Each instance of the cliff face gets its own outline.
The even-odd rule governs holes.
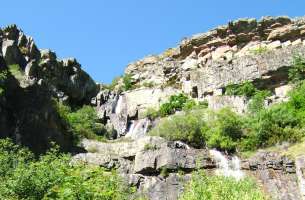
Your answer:
[[[213,109],[229,106],[240,113],[245,112],[248,101],[244,98],[224,95],[226,86],[233,84],[240,84],[246,81],[252,81],[257,88],[272,90],[273,94],[269,99],[268,105],[283,100],[289,89],[288,82],[288,70],[293,61],[295,55],[305,56],[305,22],[304,18],[291,19],[286,17],[265,17],[259,21],[252,19],[243,19],[231,22],[224,26],[219,27],[206,33],[199,34],[184,40],[175,48],[169,49],[160,55],[148,57],[130,64],[126,68],[125,73],[130,75],[136,88],[119,94],[110,94],[102,90],[98,95],[95,104],[97,104],[100,116],[104,121],[108,121],[118,131],[118,135],[124,135],[128,132],[130,121],[141,118],[147,109],[152,107],[158,109],[160,104],[166,101],[168,97],[176,93],[183,92],[197,101],[208,100],[209,107]],[[117,105],[123,109],[115,111]]]
[[[183,93],[198,102],[207,101],[210,109],[218,109],[229,106],[239,113],[244,113],[247,109],[248,99],[244,97],[226,95],[226,87],[232,84],[240,84],[250,80],[258,89],[267,89],[273,93],[265,102],[266,106],[279,102],[287,100],[287,94],[291,87],[288,81],[288,70],[292,66],[294,56],[305,56],[305,18],[292,19],[285,17],[266,17],[258,21],[254,19],[243,19],[234,21],[205,33],[195,35],[182,41],[178,47],[169,49],[160,55],[150,56],[130,64],[126,68],[125,73],[132,77],[133,88],[125,92],[111,91],[102,88],[97,97],[93,99],[92,104],[96,105],[100,118],[106,125],[115,129],[117,133],[116,137],[121,137],[127,140],[114,144],[109,147],[105,144],[85,141],[82,145],[88,150],[95,148],[97,152],[77,155],[76,160],[111,168],[118,168],[126,179],[151,199],[177,199],[185,183],[189,179],[190,172],[197,170],[195,164],[198,157],[202,158],[201,168],[213,172],[218,167],[217,160],[206,150],[199,150],[189,149],[183,144],[173,145],[169,143],[147,138],[145,133],[159,121],[145,118],[145,112],[151,108],[159,109],[160,105],[168,100],[171,95]],[[301,199],[302,191],[299,187],[298,181],[303,180],[303,175],[299,176],[295,173],[301,166],[295,165],[295,161],[276,153],[262,152],[251,158],[241,161],[241,169],[246,173],[257,178],[263,186],[266,192],[275,199]],[[164,178],[160,175],[163,168],[169,171],[169,176]],[[157,148],[145,150],[145,144],[156,145]],[[104,149],[117,149],[113,152],[105,154]],[[179,170],[183,171],[184,175],[179,177]],[[117,88],[123,83],[119,82]],[[130,139],[135,141],[129,143]],[[129,155],[125,155],[128,151]]]
[[[287,93],[291,88],[288,82],[288,71],[296,54],[305,57],[305,18],[291,19],[284,17],[266,17],[259,21],[252,19],[243,19],[232,22],[205,33],[195,35],[182,41],[176,48],[169,49],[160,55],[150,56],[128,65],[125,71],[131,78],[132,89],[123,92],[118,89],[123,83],[121,79],[113,91],[95,83],[86,72],[82,70],[80,64],[73,58],[61,60],[57,59],[56,54],[49,50],[39,50],[33,41],[14,25],[0,30],[0,90],[0,122],[0,137],[11,137],[16,142],[28,146],[36,152],[41,153],[50,146],[50,141],[56,141],[65,151],[72,147],[72,137],[67,126],[61,119],[53,102],[54,98],[75,107],[90,104],[96,108],[100,120],[110,129],[114,129],[112,139],[120,139],[110,142],[100,142],[84,139],[81,143],[87,152],[75,155],[74,161],[96,165],[111,169],[117,169],[130,185],[136,187],[139,193],[143,193],[151,199],[177,199],[185,183],[191,178],[191,172],[201,169],[213,174],[219,167],[219,158],[212,152],[206,149],[195,149],[179,141],[167,141],[163,138],[146,136],[147,131],[158,123],[158,119],[153,121],[145,116],[146,111],[151,108],[157,109],[173,95],[180,93],[184,93],[196,102],[207,101],[210,109],[217,109],[228,106],[240,113],[246,112],[248,99],[243,97],[226,95],[226,86],[233,84],[240,84],[250,80],[258,88],[272,90],[272,96],[267,98],[266,105],[287,100]],[[233,170],[253,175],[261,182],[267,192],[277,199],[300,199],[303,191],[299,189],[298,181],[304,181],[303,168],[303,158],[296,162],[285,156],[263,152],[249,159],[242,160],[239,168],[232,162]],[[230,162],[235,158],[228,155],[229,159],[222,155],[221,159]],[[167,175],[161,174],[165,171]]]
[[[61,145],[62,149],[69,149],[72,144],[72,139],[64,123],[61,121],[52,101],[52,98],[56,98],[66,102],[73,106],[85,104],[90,102],[91,98],[95,96],[97,92],[97,86],[87,73],[82,70],[79,63],[74,59],[57,60],[56,54],[49,50],[38,50],[32,38],[27,36],[14,25],[0,30],[0,44],[1,48],[0,55],[0,64],[1,74],[6,76],[2,78],[2,85],[5,91],[1,94],[0,101],[0,114],[1,118],[0,125],[0,136],[5,137],[9,136],[19,143],[25,144],[31,148],[36,152],[43,152],[49,145],[50,141],[54,141]]]

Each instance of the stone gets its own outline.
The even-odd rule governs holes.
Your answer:
[[[215,51],[212,52],[212,59],[217,60],[221,58],[225,55],[226,52],[230,51],[231,48],[228,46],[220,46],[222,47],[218,47]]]
[[[285,25],[287,26],[277,28],[277,29],[272,30],[267,39],[268,40],[274,41],[276,40],[285,41],[298,37],[298,36],[300,33],[299,29],[296,27],[292,25]]]
[[[282,46],[281,42],[278,40],[276,41],[274,41],[267,45],[267,49],[271,50],[281,48]]]
[[[21,53],[18,48],[14,40],[4,40],[2,43],[2,50],[3,56],[7,64],[7,65],[18,64],[21,66],[19,67],[24,67],[25,61],[22,56]]]
[[[275,88],[275,95],[278,97],[283,97],[281,98],[286,97],[287,97],[288,93],[292,90],[293,87],[290,85],[285,85]]]
[[[292,45],[291,41],[289,40],[287,41],[283,43],[282,42],[282,47],[286,47]]]
[[[297,45],[302,44],[302,40],[300,39],[298,39],[294,41],[293,40],[292,45]]]

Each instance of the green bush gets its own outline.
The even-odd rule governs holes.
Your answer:
[[[300,56],[295,56],[293,60],[293,64],[291,68],[289,70],[288,76],[290,81],[294,83],[299,82],[297,81],[304,80],[305,78],[305,59]]]
[[[225,90],[225,94],[227,95],[234,96],[243,96],[250,97],[254,96],[257,91],[256,87],[254,86],[252,82],[247,81],[243,83],[238,85],[237,84],[233,84],[226,86]]]
[[[224,108],[216,112],[210,112],[207,118],[206,125],[207,126],[203,126],[201,130],[204,138],[205,138],[208,147],[226,150],[233,151],[235,150],[242,136],[242,122],[240,116],[239,116],[228,108]]]
[[[79,109],[73,112],[70,107],[65,105],[62,103],[56,102],[56,105],[57,111],[62,119],[66,122],[71,129],[72,133],[73,132],[77,142],[79,139],[84,137],[89,139],[104,140],[105,136],[107,135],[107,131],[103,125],[99,123],[97,123],[98,119],[96,111],[93,107],[89,106],[86,106],[86,105]]]
[[[33,155],[26,149],[21,148],[15,145],[9,140],[0,140],[0,172],[4,172],[0,174],[0,193],[1,199],[13,200],[18,199],[25,199],[38,200],[42,199],[47,200],[56,199],[69,200],[80,199],[121,200],[128,199],[131,193],[127,188],[124,188],[122,181],[116,173],[112,172],[107,172],[99,167],[93,167],[81,165],[70,165],[70,155],[61,154],[54,148],[45,155],[40,157],[38,160],[34,160]]]
[[[172,95],[169,100],[169,102],[165,103],[160,106],[160,115],[163,117],[173,114],[177,111],[182,110],[182,109],[188,101],[189,100],[187,96],[181,93],[181,94],[176,95]]]
[[[248,200],[263,200],[267,199],[254,181],[248,178],[244,179],[238,181],[233,178],[229,177],[215,176],[207,176],[202,172],[193,173],[191,181],[186,185],[186,190],[182,194],[178,200],[237,200],[241,199]]]
[[[133,81],[134,81],[131,74],[125,74],[123,77],[123,85],[124,83],[123,87],[124,91],[126,91],[130,90],[134,88]]]
[[[257,91],[254,95],[250,100],[250,101],[248,105],[248,112],[253,114],[254,113],[255,113],[261,110],[265,107],[264,104],[266,97],[270,96],[272,94],[268,91],[264,90],[262,91]]]
[[[190,112],[183,114],[179,114],[166,118],[161,119],[157,126],[152,129],[149,134],[151,135],[163,137],[169,140],[180,140],[188,143],[196,147],[203,147],[204,143],[204,139],[201,132],[201,127],[205,125],[203,110],[195,110],[197,111]]]
[[[4,70],[0,72],[0,96],[5,92],[5,88],[7,77],[7,70]]]

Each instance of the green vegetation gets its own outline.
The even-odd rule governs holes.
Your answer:
[[[8,71],[4,70],[0,72],[0,97],[5,91],[5,85],[7,78],[7,72]]]
[[[255,55],[260,55],[265,53],[269,51],[267,46],[264,46],[260,45],[260,46],[254,49],[252,49],[249,51]]]
[[[149,88],[153,88],[155,85],[155,83],[151,81],[149,82],[145,82],[144,81],[143,86]]]
[[[150,144],[145,144],[144,147],[144,151],[154,150],[158,150],[160,148],[156,145]]]
[[[241,122],[241,118],[235,113],[229,109],[225,108],[217,112],[211,112],[209,113],[206,121],[206,125],[201,128],[201,132],[205,140],[208,147],[233,151],[235,150],[242,136]]]
[[[290,101],[273,105],[267,108],[264,107],[264,100],[270,93],[265,91],[255,91],[251,99],[249,106],[249,112],[241,116],[226,108],[216,111],[210,111],[204,108],[194,109],[196,106],[191,109],[166,118],[161,119],[160,123],[150,131],[150,134],[160,136],[172,140],[180,140],[186,142],[191,145],[197,147],[203,147],[207,146],[213,148],[230,151],[252,151],[260,148],[264,148],[280,144],[284,142],[295,143],[302,140],[305,135],[305,81],[299,81],[290,95]],[[245,91],[253,91],[252,89]]]
[[[56,149],[53,149],[38,159],[34,159],[33,154],[28,150],[15,145],[9,139],[0,140],[0,195],[2,199],[10,200],[21,199],[37,200],[44,199],[42,200],[60,199],[64,200],[85,199],[110,200],[120,200],[129,199],[131,192],[125,187],[118,175],[114,172],[108,172],[99,167],[86,166],[78,164],[72,165],[70,163],[71,156],[59,153]]]
[[[247,81],[243,83],[238,85],[239,84],[233,84],[226,86],[225,90],[225,94],[227,95],[234,96],[243,96],[250,97],[254,96],[257,91],[257,90],[253,84],[252,82]]]
[[[301,80],[304,80],[305,78],[305,59],[299,56],[295,56],[294,58],[292,67],[289,70],[288,76],[290,81],[294,83],[296,83]]]
[[[202,172],[193,173],[192,180],[187,184],[186,189],[179,199],[182,200],[237,200],[241,199],[248,200],[265,200],[267,199],[264,195],[260,189],[253,180],[249,179],[249,178],[238,181],[233,178],[228,177],[216,176],[207,176]]]
[[[24,73],[18,64],[12,64],[14,65],[10,65],[8,66],[8,70],[18,81],[19,79],[19,81],[23,79]]]
[[[156,127],[151,130],[150,134],[153,135],[162,137],[166,138],[170,140],[180,140],[188,143],[191,144],[196,147],[200,147],[204,145],[204,141],[205,141],[201,131],[201,127],[205,126],[204,113],[202,110],[193,110],[195,111],[191,111],[184,114],[178,114],[167,118],[163,118],[158,124]]]
[[[124,83],[123,88],[123,90],[126,91],[130,90],[134,88],[132,75],[130,74],[125,74],[123,77],[123,85]]]
[[[60,116],[62,120],[64,120],[68,126],[69,126],[75,137],[77,142],[79,139],[84,137],[89,139],[104,140],[107,135],[107,131],[103,125],[99,123],[97,123],[98,119],[96,111],[93,107],[89,106],[86,106],[86,105],[79,109],[74,111],[68,106],[63,104],[63,103],[56,102],[55,105]]]

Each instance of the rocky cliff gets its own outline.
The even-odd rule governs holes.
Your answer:
[[[1,48],[0,55],[0,66],[2,77],[2,84],[4,91],[0,98],[0,113],[1,118],[0,125],[0,136],[4,137],[8,136],[12,138],[17,142],[27,145],[37,152],[42,152],[46,150],[49,145],[50,141],[54,141],[61,145],[62,149],[69,149],[72,144],[72,139],[67,128],[60,118],[53,104],[52,98],[56,98],[73,105],[82,105],[90,102],[91,98],[97,94],[97,86],[87,73],[82,70],[79,63],[73,58],[58,60],[55,53],[49,50],[39,50],[36,46],[32,38],[27,36],[19,29],[13,25],[0,30],[0,44]]]
[[[153,200],[176,200],[194,171],[204,169],[210,176],[220,170],[230,176],[241,177],[246,174],[255,177],[266,192],[277,200],[301,199],[304,195],[304,158],[292,159],[279,153],[272,153],[267,151],[259,152],[254,156],[240,160],[235,156],[208,149],[197,149],[180,141],[169,141],[159,137],[147,136],[147,132],[158,123],[160,119],[152,119],[146,116],[147,109],[157,109],[173,95],[183,93],[196,102],[207,102],[209,108],[216,110],[228,106],[240,114],[246,112],[249,99],[241,96],[227,95],[226,91],[228,86],[241,84],[247,81],[252,82],[258,89],[268,89],[273,94],[264,101],[266,106],[287,100],[287,93],[291,88],[288,79],[288,71],[292,64],[294,55],[305,56],[305,18],[291,19],[287,17],[265,17],[258,21],[254,19],[240,19],[214,29],[206,33],[198,34],[183,40],[177,47],[169,49],[159,55],[148,56],[127,66],[125,72],[129,77],[132,87],[122,92],[124,77],[120,79],[115,87],[110,89],[101,84],[96,84],[74,58],[59,60],[54,52],[37,48],[32,38],[27,36],[15,26],[10,26],[0,30],[0,68],[1,72],[0,83],[2,91],[0,97],[0,137],[12,137],[15,142],[23,144],[40,153],[50,147],[50,141],[55,141],[65,150],[71,150],[73,137],[68,127],[61,119],[54,105],[54,99],[75,107],[89,104],[97,109],[99,121],[109,129],[113,130],[109,138],[114,140],[105,142],[83,139],[80,144],[87,152],[74,155],[73,161],[117,170],[130,186],[135,186],[139,194],[143,194]]]

